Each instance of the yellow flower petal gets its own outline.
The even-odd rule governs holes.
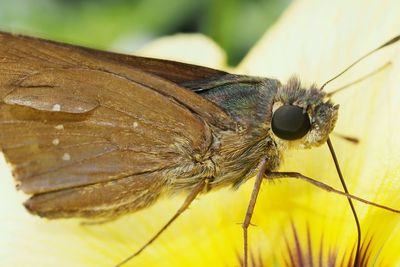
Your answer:
[[[285,16],[255,47],[241,65],[239,72],[245,71],[254,75],[287,78],[294,73],[298,74],[306,84],[316,82],[320,85],[335,75],[361,56],[398,34],[400,26],[400,3],[396,1],[364,1],[298,1],[286,12]],[[328,91],[355,80],[391,61],[391,65],[371,77],[343,92],[337,94],[333,99],[340,107],[336,132],[357,137],[361,140],[360,145],[354,145],[335,138],[333,140],[350,192],[379,203],[398,208],[398,195],[400,176],[400,139],[397,134],[399,129],[398,118],[400,95],[398,88],[400,43],[380,52],[363,62],[328,86]],[[259,209],[272,210],[274,214],[284,211],[286,216],[290,217],[300,226],[308,221],[314,236],[324,234],[324,240],[332,239],[331,246],[337,245],[342,250],[349,250],[355,241],[355,226],[346,199],[322,192],[299,181],[286,181],[276,186],[269,187],[264,195],[270,199],[258,203]],[[366,239],[371,238],[374,256],[380,254],[377,263],[392,265],[400,259],[395,251],[399,244],[398,232],[399,216],[361,204],[355,204],[361,217],[363,234]],[[282,170],[298,171],[340,188],[333,164],[326,147],[309,151],[289,152]],[[266,234],[271,237],[277,230],[265,224]],[[287,228],[287,222],[280,222],[282,228]],[[264,221],[268,220],[269,216],[265,214]]]

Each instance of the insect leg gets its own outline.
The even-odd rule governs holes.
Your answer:
[[[272,179],[270,180],[276,179],[289,178],[300,179],[320,188],[326,191],[331,192],[348,197],[349,198],[356,200],[363,203],[390,211],[396,213],[400,213],[400,210],[396,209],[383,205],[367,200],[351,194],[348,194],[337,189],[331,186],[312,178],[306,176],[300,173],[296,172],[266,172],[264,178],[267,179]]]
[[[253,189],[251,196],[246,213],[246,215],[244,221],[242,225],[243,231],[243,238],[244,252],[243,267],[247,267],[248,261],[248,228],[251,222],[251,220],[255,206],[257,198],[266,169],[267,165],[267,161],[265,157],[260,163],[259,171],[258,171]]]
[[[140,254],[143,250],[155,241],[173,222],[187,209],[200,192],[202,192],[206,184],[206,179],[204,179],[194,187],[190,193],[186,198],[184,202],[174,215],[158,232],[139,249],[134,253],[129,256],[115,266],[116,267],[122,266],[133,258]]]

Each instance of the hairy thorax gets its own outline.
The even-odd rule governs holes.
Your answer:
[[[274,170],[279,166],[280,158],[280,154],[275,143],[270,137],[267,130],[259,131],[245,131],[241,133],[222,133],[220,141],[221,143],[220,150],[214,158],[217,168],[216,175],[211,183],[213,189],[230,185],[236,188],[255,174],[261,159],[265,157],[267,160],[267,170]]]
[[[180,191],[184,188],[190,188],[194,186],[201,180],[206,178],[208,183],[207,191],[229,186],[236,188],[256,173],[260,161],[264,156],[267,160],[268,164],[267,170],[273,170],[278,168],[280,160],[280,153],[275,143],[269,135],[269,129],[258,129],[256,130],[228,131],[214,132],[211,145],[206,154],[191,154],[191,161],[186,164],[182,164],[171,172],[169,170],[170,183],[172,192]]]

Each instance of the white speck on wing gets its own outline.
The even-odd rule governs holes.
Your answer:
[[[138,122],[135,121],[133,124],[133,128],[137,128],[138,126]]]
[[[52,111],[59,112],[57,111],[61,111],[61,105],[59,104],[54,104],[52,108]]]
[[[60,140],[57,138],[56,138],[52,140],[52,144],[56,146],[60,143]]]
[[[64,128],[65,127],[61,124],[58,125],[57,126],[56,124],[55,129],[59,130],[63,130]]]
[[[72,158],[71,157],[69,153],[64,153],[62,157],[62,160],[67,161],[68,161]]]

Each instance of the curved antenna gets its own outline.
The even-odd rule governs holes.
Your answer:
[[[323,90],[326,85],[340,76],[346,72],[350,69],[355,65],[367,57],[383,48],[393,44],[399,41],[400,41],[400,35],[398,35],[386,42],[380,46],[369,52],[363,56],[361,57],[346,68],[341,72],[326,82],[321,86],[320,90]]]
[[[349,88],[354,85],[361,82],[370,77],[378,73],[388,67],[393,63],[391,62],[387,62],[387,63],[383,65],[377,69],[361,77],[354,81],[344,85],[326,94],[327,97],[331,97],[335,94]]]

